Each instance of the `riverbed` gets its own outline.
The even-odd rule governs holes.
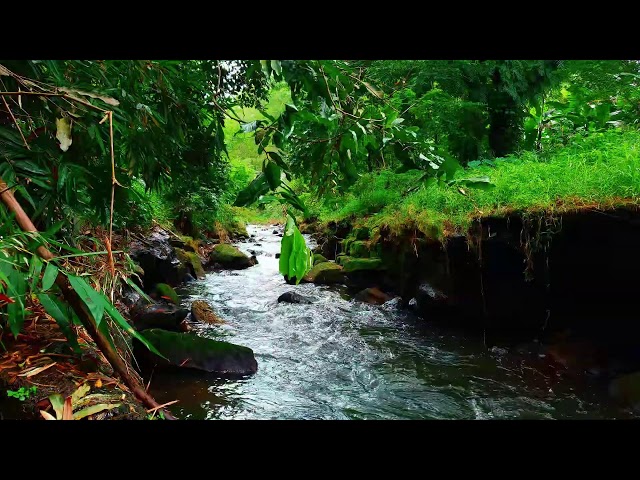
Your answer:
[[[150,390],[160,403],[180,399],[171,409],[181,418],[197,419],[531,419],[630,418],[632,414],[614,403],[595,379],[565,375],[552,365],[537,346],[486,345],[486,339],[450,329],[391,306],[373,306],[353,300],[342,287],[320,286],[312,284],[288,285],[278,271],[278,254],[281,240],[272,226],[249,226],[247,231],[254,237],[236,245],[247,254],[256,254],[259,264],[244,270],[208,273],[205,279],[190,283],[182,292],[185,307],[197,299],[205,299],[226,322],[224,326],[196,326],[198,335],[225,340],[252,348],[258,362],[258,371],[254,376],[238,379],[220,379],[205,375],[154,372]],[[290,290],[313,299],[310,305],[277,303],[277,297]]]

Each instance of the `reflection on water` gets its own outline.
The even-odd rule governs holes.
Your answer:
[[[171,409],[182,418],[205,419],[369,419],[624,418],[631,415],[612,404],[599,388],[593,388],[585,380],[560,379],[536,353],[516,354],[497,348],[486,350],[481,340],[442,329],[410,314],[348,300],[338,289],[310,284],[288,286],[278,272],[279,237],[272,233],[273,227],[248,227],[256,241],[237,245],[245,252],[254,251],[260,264],[245,270],[215,273],[189,285],[185,305],[196,299],[206,299],[228,324],[224,326],[199,326],[199,335],[215,337],[224,336],[226,340],[253,348],[259,365],[257,374],[243,379],[217,379],[202,375],[154,372],[151,390],[160,403],[180,399]],[[312,305],[277,304],[277,297],[290,289],[315,300]]]

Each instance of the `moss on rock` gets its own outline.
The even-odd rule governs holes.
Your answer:
[[[384,270],[385,268],[381,259],[377,258],[350,258],[347,260],[343,260],[342,264],[344,268],[344,273],[351,273],[361,271],[377,271]]]
[[[155,291],[159,296],[171,301],[173,303],[177,305],[179,304],[179,300],[178,296],[176,292],[172,287],[165,283],[158,283],[155,287]]]
[[[256,373],[258,365],[253,352],[250,348],[226,342],[200,337],[194,334],[170,332],[159,329],[151,329],[142,332],[146,339],[161,353],[169,360],[163,359],[152,353],[144,347],[137,343],[140,354],[161,366],[169,365],[206,371],[211,373],[241,375]]]
[[[238,269],[243,269],[255,265],[255,260],[249,257],[238,249],[238,248],[229,244],[219,244],[213,248],[209,255],[209,260],[210,264],[217,264],[223,268]]]
[[[331,284],[344,283],[344,277],[343,268],[335,263],[329,262],[325,262],[314,266],[303,278],[303,281],[311,283],[322,284]]]
[[[197,321],[210,324],[224,324],[225,322],[215,313],[210,305],[206,301],[200,300],[195,300],[191,306],[191,310],[192,318]]]
[[[313,256],[313,264],[314,266],[321,263],[328,262],[328,259],[321,254],[319,253],[315,253]]]

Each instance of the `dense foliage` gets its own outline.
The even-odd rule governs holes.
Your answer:
[[[464,60],[394,61],[320,60],[205,61],[32,61],[0,61],[0,178],[7,183],[43,235],[37,238],[22,234],[4,210],[0,209],[0,307],[14,333],[19,330],[33,292],[52,316],[70,321],[43,283],[47,267],[32,254],[42,242],[58,254],[79,255],[91,248],[96,255],[79,264],[57,263],[70,280],[83,272],[91,273],[94,290],[111,293],[133,269],[125,256],[119,257],[122,276],[104,267],[104,230],[99,238],[89,237],[94,227],[129,229],[149,226],[155,220],[192,236],[211,234],[218,226],[235,222],[236,206],[261,211],[265,218],[289,218],[284,245],[291,250],[281,263],[282,272],[297,280],[309,266],[309,253],[299,242],[293,216],[370,221],[399,228],[412,222],[420,229],[440,234],[463,228],[471,217],[509,209],[548,208],[560,201],[574,206],[638,200],[637,125],[640,112],[639,69],[636,61]],[[117,323],[102,298],[94,301]]]

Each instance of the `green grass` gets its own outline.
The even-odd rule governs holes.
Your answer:
[[[431,184],[425,187],[419,180],[423,172],[414,171],[399,175],[389,171],[364,175],[348,194],[341,198],[328,199],[322,204],[314,204],[315,212],[323,222],[346,219],[371,227],[388,226],[394,234],[409,228],[416,228],[430,236],[443,237],[457,232],[464,233],[475,218],[519,212],[537,212],[560,213],[583,208],[605,208],[628,203],[640,204],[640,133],[636,131],[611,130],[575,139],[571,145],[552,151],[539,154],[525,151],[521,156],[496,159],[493,166],[483,165],[457,172],[456,179],[488,175],[494,187],[487,189],[481,189],[463,186],[464,194],[455,186]]]

